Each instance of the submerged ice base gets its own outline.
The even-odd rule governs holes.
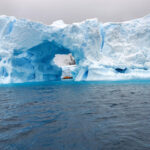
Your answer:
[[[0,83],[15,83],[32,82],[43,81],[60,80],[64,76],[72,76],[74,81],[101,80],[118,80],[150,78],[150,15],[142,18],[120,23],[101,23],[96,19],[92,19],[79,23],[69,24],[64,24],[63,21],[57,21],[50,25],[45,25],[27,20],[23,19],[17,19],[14,17],[0,16]],[[57,54],[69,54],[71,53],[75,60],[76,64],[77,65],[60,67],[55,64],[54,59]]]

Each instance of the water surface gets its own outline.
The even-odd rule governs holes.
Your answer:
[[[62,83],[56,82],[41,84],[9,85],[0,87],[0,150],[149,150],[150,148],[150,82],[129,82],[107,83],[103,82],[99,83],[95,82],[83,83],[66,82]]]

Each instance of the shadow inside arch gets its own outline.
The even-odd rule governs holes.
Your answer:
[[[27,51],[27,56],[31,62],[34,67],[35,72],[40,72],[42,74],[43,78],[44,81],[57,80],[61,80],[62,70],[62,68],[61,68],[55,64],[53,60],[56,54],[69,54],[70,52],[70,50],[69,50],[61,45],[60,45],[53,41],[45,41],[40,44],[28,50]]]

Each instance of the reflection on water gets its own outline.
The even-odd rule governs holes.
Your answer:
[[[125,83],[119,84],[115,83],[105,84],[50,84],[44,85],[16,86],[0,87],[0,150],[149,150],[150,148],[150,84],[140,83],[135,84]]]

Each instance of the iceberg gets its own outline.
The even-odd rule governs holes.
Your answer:
[[[0,16],[0,83],[17,83],[62,80],[63,76],[72,76],[74,81],[112,80],[144,79],[150,78],[150,15],[137,19],[120,23],[102,23],[97,20],[99,19],[91,19],[78,23],[66,24],[61,20],[55,22],[50,25],[46,25],[28,20],[24,19],[17,19],[14,17],[4,16]],[[55,61],[56,55],[71,55],[74,57],[75,65],[71,65],[61,66],[56,64]]]

